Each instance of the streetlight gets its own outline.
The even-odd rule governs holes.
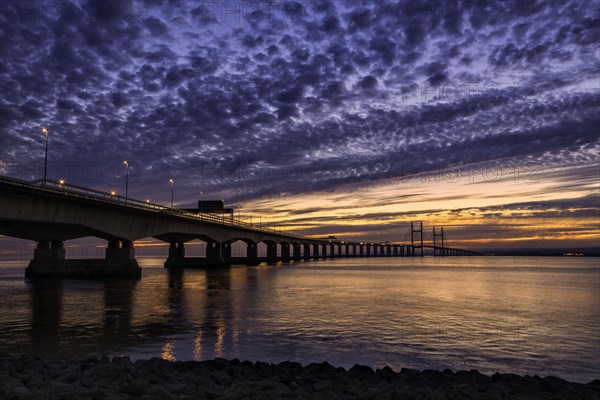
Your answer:
[[[171,208],[173,208],[174,191],[174,181],[175,180],[171,179],[169,181],[171,185]]]
[[[47,178],[47,170],[48,150],[48,130],[46,127],[42,127],[42,132],[45,136],[45,155],[44,174],[44,178],[42,182],[42,186],[44,186]]]
[[[125,166],[126,174],[126,178],[125,185],[126,183],[125,194],[125,200],[127,200],[128,196],[128,173],[129,165],[127,160],[126,159],[123,163]]]

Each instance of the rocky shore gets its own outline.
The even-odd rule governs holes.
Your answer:
[[[374,370],[365,366],[354,366],[348,370],[334,367],[325,362],[303,366],[299,363],[285,362],[278,364],[220,359],[198,362],[171,362],[156,358],[131,362],[127,357],[77,358],[55,357],[39,358],[2,355],[0,359],[0,399],[112,399],[325,399],[329,400],[342,399],[542,399],[600,399],[600,379],[586,384],[573,383],[555,377],[521,376],[510,374],[484,375],[476,371],[419,371],[406,369],[396,372],[388,368]]]

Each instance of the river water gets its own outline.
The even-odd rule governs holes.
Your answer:
[[[141,280],[77,281],[26,281],[23,277],[25,262],[3,262],[0,266],[0,351],[14,354],[127,355],[133,359],[157,357],[174,360],[199,360],[219,357],[271,362],[290,360],[304,363],[327,361],[336,366],[349,367],[357,363],[378,367],[429,369],[475,369],[488,374],[499,372],[558,377],[584,383],[600,378],[600,268],[598,258],[481,258],[436,258],[412,259],[387,258],[326,260],[275,266],[239,267],[211,270],[164,270],[161,258],[139,258],[144,273]]]

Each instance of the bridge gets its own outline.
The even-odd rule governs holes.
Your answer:
[[[196,213],[124,197],[59,181],[44,179],[29,181],[0,176],[0,234],[37,242],[33,257],[26,270],[26,276],[89,277],[122,276],[141,276],[141,270],[135,258],[134,241],[146,238],[154,238],[170,244],[165,267],[215,266],[236,264],[255,265],[262,263],[290,262],[338,257],[407,257],[422,256],[424,248],[432,248],[441,255],[479,255],[472,251],[435,245],[425,247],[421,230],[420,243],[403,244],[348,241],[332,238],[321,238],[298,234],[291,231],[274,229],[227,217],[206,213]],[[64,241],[89,236],[108,241],[104,259],[66,259]],[[185,257],[185,243],[197,239],[203,240],[207,245],[205,257]],[[233,257],[231,244],[238,241],[246,242],[246,256]],[[259,256],[258,244],[266,245],[266,255]],[[418,231],[411,229],[411,235]]]

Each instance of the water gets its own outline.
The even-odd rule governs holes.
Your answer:
[[[132,359],[158,357],[175,360],[198,360],[219,357],[278,362],[290,359],[304,363],[327,361],[333,365],[349,367],[357,363],[378,367],[388,365],[396,370],[405,367],[419,369],[476,369],[484,373],[505,372],[544,376],[553,375],[573,381],[586,382],[600,378],[600,269],[597,258],[505,258],[408,259],[389,258],[328,260],[277,266],[233,267],[229,269],[169,271],[162,268],[163,258],[140,259],[144,274],[140,281],[24,281],[23,276],[24,263],[3,262],[0,268],[0,351],[16,354],[129,355]]]

